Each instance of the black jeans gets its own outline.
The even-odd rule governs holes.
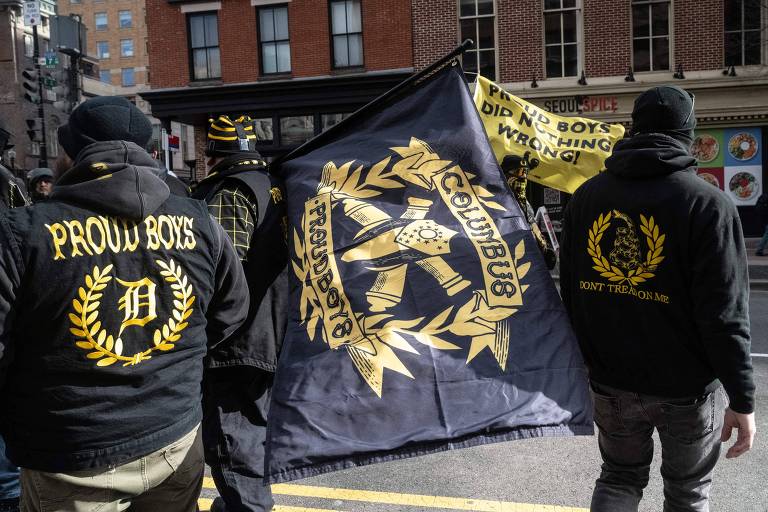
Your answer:
[[[591,507],[591,512],[636,512],[649,478],[650,465],[653,457],[653,432],[655,427],[658,432],[662,447],[661,473],[664,481],[664,512],[709,512],[708,498],[713,471],[719,456],[721,444],[720,438],[725,407],[725,398],[722,388],[700,397],[684,399],[670,399],[629,392],[598,384],[593,381],[592,388],[595,410],[595,418],[599,431],[599,445],[603,461],[601,474],[594,489]]]
[[[220,494],[226,505],[227,512],[259,512],[271,510],[274,504],[270,488],[264,485],[264,445],[266,437],[267,415],[273,377],[272,373],[249,367],[206,369],[203,396],[204,411],[203,428],[203,439],[206,463],[210,466],[213,479]]]

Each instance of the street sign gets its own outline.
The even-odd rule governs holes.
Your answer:
[[[535,221],[541,230],[546,233],[554,250],[557,252],[559,249],[559,245],[554,228],[547,211],[546,207],[542,206],[537,211],[535,215]]]
[[[24,2],[23,6],[24,16],[24,22],[25,26],[36,26],[41,24],[40,7],[40,0],[28,0]]]
[[[59,63],[59,59],[55,51],[48,51],[45,55],[45,66],[51,68],[55,68]]]
[[[180,141],[179,136],[171,134],[169,135],[168,136],[168,144],[170,151],[177,152],[179,151]]]

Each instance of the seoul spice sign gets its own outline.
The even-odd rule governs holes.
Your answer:
[[[546,186],[572,194],[584,181],[600,172],[604,167],[605,159],[611,154],[614,144],[624,136],[624,127],[580,117],[563,117],[548,113],[533,104],[507,93],[494,83],[482,77],[478,77],[474,100],[498,162],[502,162],[505,156],[512,154],[523,156],[527,152],[541,163],[528,173],[531,180]]]

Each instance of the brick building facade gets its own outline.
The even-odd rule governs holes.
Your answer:
[[[196,178],[204,177],[204,135],[209,117],[222,113],[233,114],[246,113],[258,121],[260,137],[259,150],[268,159],[283,154],[331,125],[409,76],[413,69],[411,0],[390,0],[386,2],[367,0],[231,0],[221,1],[147,0],[147,12],[152,90],[142,94],[152,105],[152,112],[164,122],[177,121],[195,126]]]
[[[96,0],[60,0],[58,10],[59,15],[76,15],[87,28],[87,55],[95,57],[99,60],[100,81],[116,87],[116,91],[126,95],[134,95],[147,83],[149,71],[146,38],[146,27],[143,0],[100,1]]]
[[[21,0],[0,0],[0,119],[6,130],[13,134],[9,142],[15,146],[0,156],[3,164],[20,176],[24,176],[25,171],[41,166],[41,148],[40,123],[34,125],[37,130],[34,142],[26,133],[28,129],[27,120],[38,120],[38,106],[25,99],[24,79],[22,73],[25,69],[34,70],[32,28],[24,25]],[[52,102],[59,98],[48,89],[43,91],[45,102],[43,106],[46,128],[47,165],[51,168],[58,153],[56,131],[59,125],[67,123],[68,115],[62,111],[53,107]],[[50,21],[54,11],[49,9],[43,12],[42,23],[38,28],[38,40],[41,56],[50,48]],[[55,2],[48,2],[49,6],[55,8]]]
[[[148,89],[150,73],[147,34],[146,9],[144,0],[59,0],[58,14],[64,16],[77,16],[86,28],[85,54],[98,61],[98,73],[93,76],[83,76],[82,91],[84,97],[111,95],[123,96],[133,102],[146,114],[150,114],[149,105],[139,96],[140,92]],[[171,166],[182,170],[190,147],[193,147],[191,130],[184,129],[180,124],[174,124],[172,130],[180,139],[180,150],[171,154]],[[159,147],[161,137],[161,128],[158,119],[150,118],[153,125],[153,139]]]
[[[463,56],[465,71],[478,71],[501,84],[505,89],[555,113],[590,117],[629,125],[634,98],[649,87],[668,83],[683,87],[695,95],[699,142],[705,153],[700,160],[700,171],[711,175],[739,207],[747,234],[761,235],[763,227],[752,207],[765,186],[766,152],[760,150],[768,141],[768,14],[765,2],[730,0],[413,0],[414,66],[421,69],[469,36],[478,43],[479,52]],[[738,197],[731,187],[747,175],[754,177],[755,185]],[[556,212],[562,208],[562,198],[549,206]],[[540,189],[534,199],[543,204],[545,195]],[[739,143],[749,145],[745,153],[734,146]],[[546,197],[555,198],[559,195],[548,193]],[[486,59],[476,58],[485,52]]]

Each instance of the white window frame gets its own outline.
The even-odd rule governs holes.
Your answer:
[[[96,44],[96,51],[97,57],[99,60],[108,59],[110,58],[110,53],[109,42],[107,41],[97,41]],[[100,43],[106,43],[106,51],[104,55],[102,56],[100,52]]]
[[[499,48],[498,25],[498,0],[493,0],[493,13],[480,15],[466,16],[461,16],[461,0],[456,0],[457,14],[457,41],[461,44],[461,24],[462,20],[475,20],[475,34],[473,40],[475,44],[479,44],[479,25],[476,21],[481,18],[493,18],[493,29],[494,45],[492,49],[494,54],[494,61],[495,77],[485,77],[492,81],[498,82],[500,74],[499,63]],[[477,74],[480,75],[479,62],[479,51],[488,51],[492,48],[484,48],[476,50],[472,49],[464,53],[471,53],[476,55],[478,65]],[[463,54],[462,56],[462,64],[463,62]]]
[[[543,75],[546,80],[558,80],[578,78],[581,71],[585,70],[584,53],[584,34],[583,11],[583,0],[576,0],[575,7],[551,9],[544,9],[544,0],[542,0],[542,31],[543,61]],[[547,76],[547,47],[557,46],[561,48],[561,57],[563,56],[563,46],[574,44],[564,42],[564,32],[562,15],[560,18],[560,43],[546,44],[546,36],[545,15],[549,13],[556,13],[560,14],[568,11],[576,11],[576,34],[577,60],[577,67],[575,75],[565,75],[565,61],[561,58],[561,75],[553,77]]]
[[[672,71],[675,67],[674,50],[674,0],[639,0],[639,4],[634,0],[630,0],[630,31],[631,39],[630,43],[631,51],[631,59],[633,71],[641,73],[660,73]],[[639,36],[637,39],[647,40],[649,44],[649,53],[650,69],[641,71],[636,70],[634,51],[634,42],[636,38],[634,34],[634,7],[637,5],[648,6],[649,36]],[[659,4],[662,3],[668,3],[668,35],[653,36],[652,24],[652,11],[651,4]],[[666,69],[655,69],[653,59],[653,50],[652,39],[659,39],[664,37],[668,37],[668,57],[669,67]]]
[[[97,32],[98,31],[105,31],[109,30],[109,16],[107,12],[99,11],[101,12],[95,12],[94,15],[94,26]],[[105,21],[106,19],[106,24],[102,27],[104,28],[99,28],[99,26],[97,20],[97,16],[100,15],[104,15]]]
[[[133,28],[133,21],[134,19],[132,10],[128,9],[123,9],[118,11],[118,27],[119,29],[128,28]],[[123,26],[121,16],[124,13],[128,13],[129,17],[129,25],[127,26]]]
[[[120,39],[120,56],[124,58],[131,58],[136,56],[136,52],[135,43],[132,38]],[[125,53],[125,49],[123,45],[124,42],[130,42],[130,54]]]

